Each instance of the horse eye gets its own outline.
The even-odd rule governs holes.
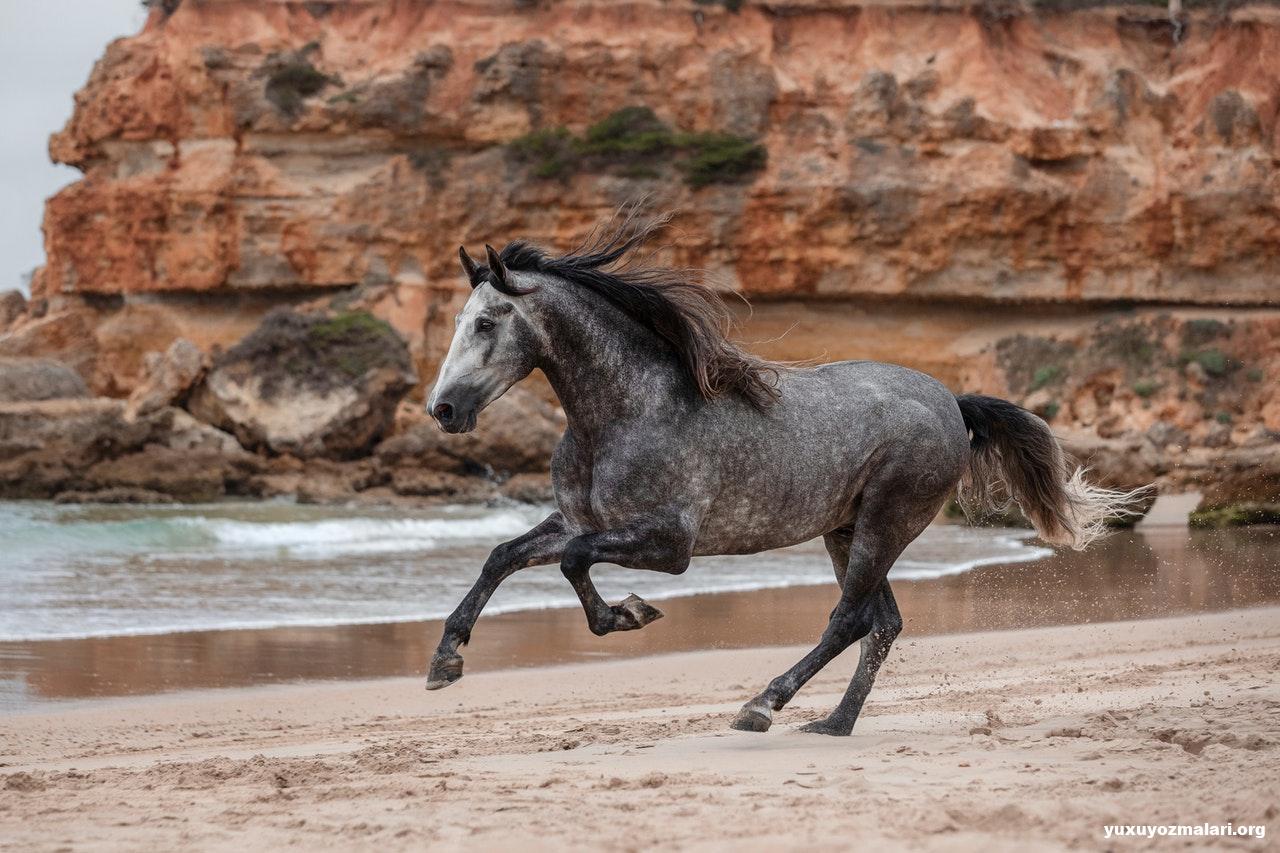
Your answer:
[[[492,330],[495,326],[494,322],[487,318],[477,318],[475,327],[478,332],[486,332]]]

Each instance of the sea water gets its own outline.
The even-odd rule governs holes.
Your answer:
[[[520,534],[545,517],[550,508],[515,504],[500,507],[448,506],[430,509],[321,507],[274,502],[173,506],[60,505],[33,503],[0,503],[0,641],[102,637],[207,630],[380,623],[436,619],[447,615],[469,588],[490,548]],[[604,598],[614,601],[631,592],[653,600],[685,595],[833,583],[832,567],[820,541],[757,556],[700,558],[680,577],[599,565],[592,574]],[[1031,543],[1029,531],[934,525],[910,545],[889,576],[903,581],[937,578],[990,564],[1037,560],[1052,553]],[[485,611],[491,613],[576,605],[576,597],[555,566],[522,570],[506,581]]]

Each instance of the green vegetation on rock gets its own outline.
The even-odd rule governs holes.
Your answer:
[[[1159,391],[1162,386],[1159,382],[1149,379],[1142,379],[1135,382],[1132,387],[1135,394],[1144,399],[1149,398]]]
[[[1045,387],[1062,379],[1065,373],[1064,369],[1059,365],[1046,365],[1036,369],[1032,377],[1031,383],[1028,390],[1033,392]]]
[[[706,6],[720,5],[730,12],[735,14],[739,12],[744,4],[744,0],[694,0],[695,5]]]
[[[1219,349],[1205,349],[1203,350],[1184,350],[1179,358],[1179,363],[1183,365],[1196,362],[1209,376],[1220,377],[1226,374],[1232,367],[1231,360]]]
[[[509,146],[513,154],[523,162],[530,164],[535,177],[548,179],[565,177],[578,169],[578,156],[573,137],[565,127],[534,131],[513,141]]]
[[[1227,324],[1215,319],[1199,318],[1188,320],[1182,328],[1182,340],[1184,345],[1191,348],[1199,347],[1211,341],[1227,336],[1230,332],[1230,328]]]
[[[680,165],[690,186],[700,187],[715,183],[736,182],[764,168],[768,159],[765,147],[749,139],[725,133],[703,133],[699,134],[683,134],[677,137],[680,148],[689,155]]]
[[[277,65],[271,72],[265,85],[264,95],[278,109],[287,115],[296,115],[302,108],[305,99],[317,94],[329,85],[336,84],[338,80],[321,72],[305,57],[305,51]]]
[[[1280,504],[1272,503],[1242,503],[1194,511],[1189,517],[1190,526],[1196,528],[1216,528],[1233,527],[1260,524],[1280,524]]]
[[[385,366],[411,372],[412,366],[404,343],[390,325],[364,311],[345,311],[330,315],[298,313],[287,309],[277,309],[266,316],[261,325],[218,359],[214,367],[238,362],[246,364],[261,378],[261,394],[268,399],[288,385],[307,388],[320,393],[359,381],[369,372]]]
[[[528,166],[533,176],[544,179],[562,179],[579,172],[613,171],[627,178],[648,179],[660,177],[667,163],[674,163],[690,186],[697,188],[717,183],[742,182],[767,164],[767,149],[752,139],[722,132],[685,133],[676,131],[660,120],[649,107],[629,105],[587,128],[581,139],[563,127],[539,129],[514,140],[507,147],[514,159]]]

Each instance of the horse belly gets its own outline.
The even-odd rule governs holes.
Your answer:
[[[811,485],[804,489],[769,488],[753,493],[735,489],[733,494],[721,494],[704,516],[694,548],[696,555],[747,554],[776,549],[807,541],[848,523],[851,519],[855,492],[849,480]]]

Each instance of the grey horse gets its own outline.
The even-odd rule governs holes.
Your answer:
[[[635,262],[631,254],[665,223],[640,221],[633,214],[570,254],[555,257],[521,241],[488,252],[483,265],[459,250],[473,292],[456,320],[456,330],[426,408],[450,434],[470,431],[484,408],[536,368],[544,373],[565,411],[568,427],[551,460],[557,510],[531,530],[494,548],[471,589],[448,619],[430,668],[427,689],[442,688],[462,677],[462,647],[487,601],[505,578],[526,567],[556,563],[579,597],[593,634],[639,629],[663,614],[635,595],[611,606],[596,591],[588,572],[597,562],[680,575],[696,555],[753,554],[823,537],[842,593],[813,651],[744,705],[731,726],[761,732],[809,679],[855,641],[862,641],[860,662],[846,694],[830,716],[802,727],[804,731],[848,736],[902,622],[886,575],[906,545],[923,531],[956,488],[976,506],[1013,498],[1045,540],[1081,548],[1103,531],[1105,516],[1126,509],[1136,496],[1088,485],[1069,462],[1044,421],[1016,405],[990,396],[955,395],[932,377],[897,365],[852,360],[809,367],[771,363],[748,354],[727,340],[728,314],[718,294],[689,273]]]

